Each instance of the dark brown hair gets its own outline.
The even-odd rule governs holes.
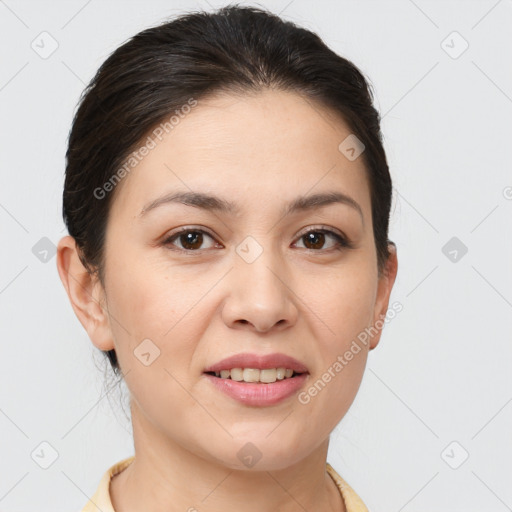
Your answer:
[[[82,263],[104,283],[104,242],[109,210],[119,185],[110,192],[98,194],[119,170],[147,134],[193,98],[197,100],[218,92],[255,93],[267,88],[296,92],[341,115],[352,131],[365,147],[363,155],[370,189],[373,227],[379,275],[384,270],[389,254],[388,228],[392,194],[392,185],[380,130],[380,115],[374,107],[371,89],[362,73],[353,63],[330,50],[315,33],[300,27],[260,8],[235,5],[225,7],[213,12],[192,12],[137,34],[113,52],[101,66],[82,94],[72,125],[66,157],[66,171],[63,198],[63,217],[69,233],[76,241]],[[115,350],[106,352],[115,374],[120,371]]]

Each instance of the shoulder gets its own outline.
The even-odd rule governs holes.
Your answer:
[[[346,508],[348,512],[369,512],[367,507],[361,499],[357,494],[350,486],[334,469],[329,463],[326,463],[326,469],[330,476],[331,476],[338,487],[345,503]]]
[[[110,498],[110,482],[113,476],[117,474],[127,467],[134,460],[134,456],[131,456],[116,463],[105,471],[94,494],[89,500],[85,506],[80,512],[96,512],[100,510],[103,512],[115,512]]]

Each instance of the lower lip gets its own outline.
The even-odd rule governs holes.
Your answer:
[[[295,394],[303,385],[308,375],[307,372],[294,377],[285,379],[271,383],[248,383],[241,381],[236,381],[229,379],[225,379],[208,374],[204,374],[216,388],[223,392],[232,398],[244,404],[254,406],[269,406],[278,403]]]

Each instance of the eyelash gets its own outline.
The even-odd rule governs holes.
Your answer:
[[[319,227],[310,229],[299,236],[297,240],[301,239],[310,233],[323,233],[332,236],[336,241],[338,245],[332,248],[326,250],[322,249],[309,249],[305,248],[305,250],[312,252],[330,252],[338,250],[339,251],[354,248],[351,242],[343,236],[325,227]],[[192,233],[200,233],[208,235],[210,238],[215,239],[215,237],[203,229],[199,229],[188,227],[184,227],[163,240],[162,245],[166,246],[170,246],[174,240],[179,238],[182,234],[191,232]],[[188,249],[184,249],[177,247],[170,248],[170,249],[190,254],[195,253],[199,253],[207,249],[198,249],[194,250]]]

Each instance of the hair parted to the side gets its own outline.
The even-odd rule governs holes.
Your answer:
[[[366,145],[363,155],[370,189],[373,227],[379,275],[384,271],[388,256],[388,229],[392,195],[392,184],[382,140],[379,112],[374,108],[372,91],[361,71],[352,63],[329,49],[316,34],[262,9],[233,4],[212,12],[192,12],[137,34],[113,52],[101,66],[82,94],[69,136],[63,197],[63,217],[69,233],[75,239],[81,260],[87,270],[104,283],[104,241],[110,206],[123,183],[100,197],[95,191],[102,188],[123,165],[128,157],[152,130],[193,98],[197,101],[217,92],[256,93],[266,88],[296,92],[340,114],[352,131]],[[120,369],[114,349],[105,352],[115,373],[119,375]]]

